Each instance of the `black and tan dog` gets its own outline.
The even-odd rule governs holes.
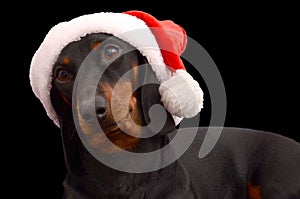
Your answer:
[[[205,158],[199,159],[198,154],[200,147],[208,128],[197,128],[197,136],[192,145],[181,158],[168,166],[156,171],[138,174],[118,171],[99,162],[84,146],[76,130],[73,118],[72,110],[75,110],[75,116],[78,120],[82,131],[90,136],[90,144],[108,155],[118,153],[118,148],[138,153],[154,151],[168,144],[170,139],[169,135],[176,133],[176,128],[172,117],[168,114],[166,123],[159,133],[149,138],[137,138],[147,130],[141,126],[146,126],[150,121],[148,113],[151,106],[160,103],[160,97],[157,85],[145,85],[135,91],[133,89],[137,83],[150,76],[155,77],[151,68],[146,66],[147,70],[139,70],[140,65],[147,64],[147,60],[136,50],[126,42],[106,34],[98,33],[87,35],[79,41],[68,44],[61,52],[53,69],[53,77],[51,93],[51,99],[53,106],[59,117],[68,172],[64,185],[65,189],[64,198],[69,199],[92,199],[97,198],[114,199],[129,198],[134,199],[207,198],[212,199],[229,198],[270,199],[300,199],[300,144],[290,139],[271,133],[235,128],[224,128],[220,138],[213,150]],[[90,52],[95,52],[94,63],[90,68],[91,74],[104,73],[95,89],[96,93],[93,100],[88,93],[93,84],[87,77],[85,82],[87,86],[79,92],[82,96],[79,102],[72,101],[72,95],[75,79],[82,63]],[[107,138],[119,148],[110,146],[102,135],[92,132],[90,121],[93,111]],[[131,71],[122,84],[122,92],[118,92],[119,98],[111,100],[113,90],[116,83],[127,71]],[[133,93],[130,97],[129,104],[122,101],[128,93]],[[121,127],[135,136],[131,136],[123,132],[120,128]],[[111,110],[112,106],[117,107],[114,116]],[[122,51],[129,51],[122,55],[117,54]],[[105,66],[110,63],[105,71],[101,71]],[[192,129],[187,128],[184,133],[188,133]]]

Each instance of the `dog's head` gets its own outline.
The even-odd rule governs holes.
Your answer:
[[[78,122],[82,132],[90,137],[89,141],[92,146],[108,153],[115,152],[119,149],[128,150],[134,150],[140,140],[145,138],[139,138],[145,129],[144,127],[150,123],[149,111],[151,106],[161,103],[160,95],[158,89],[158,84],[142,84],[145,80],[150,78],[155,79],[155,75],[148,63],[145,57],[142,56],[139,51],[126,42],[108,34],[98,33],[94,33],[86,36],[77,41],[68,44],[61,52],[53,68],[53,74],[51,94],[51,102],[60,120],[60,125],[62,129],[66,128],[62,133],[69,132],[71,128],[75,132],[72,110]],[[167,112],[167,118],[163,127],[157,132],[159,136],[163,135],[175,129],[174,121],[171,115]],[[93,116],[96,116],[97,121],[104,133],[95,132]],[[106,144],[108,138],[116,147]],[[73,92],[77,93],[79,97],[73,96]],[[84,75],[78,76],[79,73]]]
[[[141,11],[128,11],[121,13],[110,13],[104,12],[81,16],[66,22],[59,23],[50,30],[32,59],[30,70],[30,82],[34,93],[40,100],[50,118],[62,129],[64,146],[67,162],[75,160],[74,154],[79,154],[85,150],[80,143],[86,144],[86,140],[89,145],[106,153],[112,153],[120,151],[121,149],[139,152],[145,152],[141,148],[155,139],[161,139],[160,147],[166,144],[164,134],[173,131],[182,118],[190,118],[199,113],[202,108],[203,96],[200,86],[186,70],[180,56],[185,49],[187,42],[187,37],[183,28],[169,20],[160,21],[149,14]],[[153,118],[153,111],[151,107],[156,104],[163,104],[162,108],[166,110],[162,119],[157,113]],[[152,131],[153,139],[144,138],[143,133]],[[87,139],[83,141],[81,135],[85,135]],[[156,150],[158,146],[152,146],[148,147]],[[113,145],[105,145],[111,141]]]

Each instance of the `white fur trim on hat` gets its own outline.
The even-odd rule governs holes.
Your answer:
[[[60,23],[53,27],[48,33],[39,48],[34,55],[31,63],[30,74],[30,81],[34,94],[39,98],[45,109],[49,117],[53,120],[55,124],[59,126],[58,118],[52,106],[50,99],[50,95],[52,72],[52,68],[58,57],[62,49],[70,43],[78,40],[90,33],[100,33],[100,32],[112,34],[126,41],[138,49],[148,60],[148,62],[154,66],[160,66],[153,69],[156,74],[159,81],[165,81],[170,75],[170,71],[164,66],[164,62],[160,52],[160,50],[155,39],[148,26],[146,26],[145,22],[133,16],[120,13],[106,13],[97,13],[88,15],[84,15],[67,22]]]
[[[183,70],[178,71],[172,76],[171,70],[166,66],[158,44],[154,35],[144,21],[134,16],[123,13],[118,13],[103,12],[93,14],[85,15],[75,18],[67,22],[63,22],[56,25],[49,31],[42,43],[34,55],[31,63],[30,74],[30,82],[34,93],[43,105],[48,115],[58,127],[59,123],[57,115],[52,106],[50,98],[50,94],[52,75],[52,69],[62,49],[72,42],[80,40],[83,37],[92,33],[106,33],[111,34],[127,42],[138,49],[147,59],[161,84],[160,89],[160,93],[162,97],[162,101],[167,110],[172,114],[176,125],[181,121],[182,117],[190,117],[198,113],[202,107],[203,95],[199,86],[187,72]],[[190,96],[193,92],[196,96]]]
[[[179,117],[183,117],[190,118],[196,115],[203,107],[203,93],[197,81],[196,81],[184,70],[178,69],[175,73],[169,80],[162,82],[159,88],[159,91],[161,95],[161,99],[165,107],[171,114]]]

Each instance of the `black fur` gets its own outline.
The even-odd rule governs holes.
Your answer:
[[[246,129],[230,128],[224,128],[221,136],[213,150],[203,159],[198,158],[199,150],[208,128],[186,128],[183,133],[189,134],[193,129],[198,132],[192,145],[179,160],[160,170],[152,172],[137,174],[121,172],[106,166],[94,158],[83,145],[76,131],[73,120],[71,107],[62,97],[62,93],[67,99],[72,100],[72,85],[61,85],[54,77],[51,92],[51,100],[60,120],[61,130],[68,173],[64,182],[65,192],[63,198],[68,199],[86,199],[99,198],[120,199],[124,198],[137,199],[165,199],[228,198],[248,198],[247,183],[250,181],[259,186],[264,199],[300,199],[300,144],[290,139],[270,133]],[[90,46],[94,41],[107,39],[110,35],[100,34],[92,34],[77,42],[72,43],[64,48],[53,69],[53,74],[64,56],[68,54],[72,67],[69,68],[75,75],[84,59],[90,51]],[[166,124],[159,134],[147,139],[141,139],[139,145],[132,151],[137,152],[147,152],[156,150],[166,145],[176,133],[176,127],[170,114],[168,114]],[[161,103],[157,85],[146,85],[137,91],[137,97],[145,126],[151,122],[148,113],[150,107],[154,104]],[[124,65],[132,59],[137,59],[139,64],[147,64],[146,59],[135,50],[119,58],[113,64],[115,71],[105,74],[101,81],[115,82],[128,69],[117,66]],[[144,81],[148,78],[156,78],[149,66],[148,69],[139,71],[139,81]]]

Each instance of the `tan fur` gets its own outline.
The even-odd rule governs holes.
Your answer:
[[[98,132],[93,132],[95,128],[90,124],[84,121],[80,114],[78,116],[79,122],[83,132],[87,135],[89,135],[89,142],[91,146],[102,151],[106,153],[114,153],[120,151],[120,149],[127,150],[132,150],[137,146],[141,132],[141,128],[142,122],[137,105],[137,100],[133,95],[129,96],[127,95],[132,93],[132,84],[129,80],[118,85],[117,91],[114,91],[114,87],[108,84],[101,84],[100,87],[104,97],[107,100],[109,108],[108,114],[105,120],[101,121],[100,125],[105,134]],[[112,99],[112,91],[117,92]],[[129,104],[123,99],[129,98]],[[106,139],[109,139],[114,145],[110,144],[110,142]],[[112,108],[115,110],[112,113]],[[124,129],[128,134],[123,131]],[[76,113],[80,113],[79,111]]]
[[[250,180],[247,185],[248,187],[248,193],[249,199],[263,199],[261,193],[260,187],[256,185],[254,185]]]
[[[61,63],[63,64],[61,65],[69,65],[70,61],[71,60],[67,57],[64,57]]]
[[[72,106],[72,104],[64,95],[60,93],[61,96],[66,103],[70,106]]]
[[[98,42],[94,42],[92,45],[92,49],[94,49],[98,47],[100,43],[101,42],[96,41]]]

